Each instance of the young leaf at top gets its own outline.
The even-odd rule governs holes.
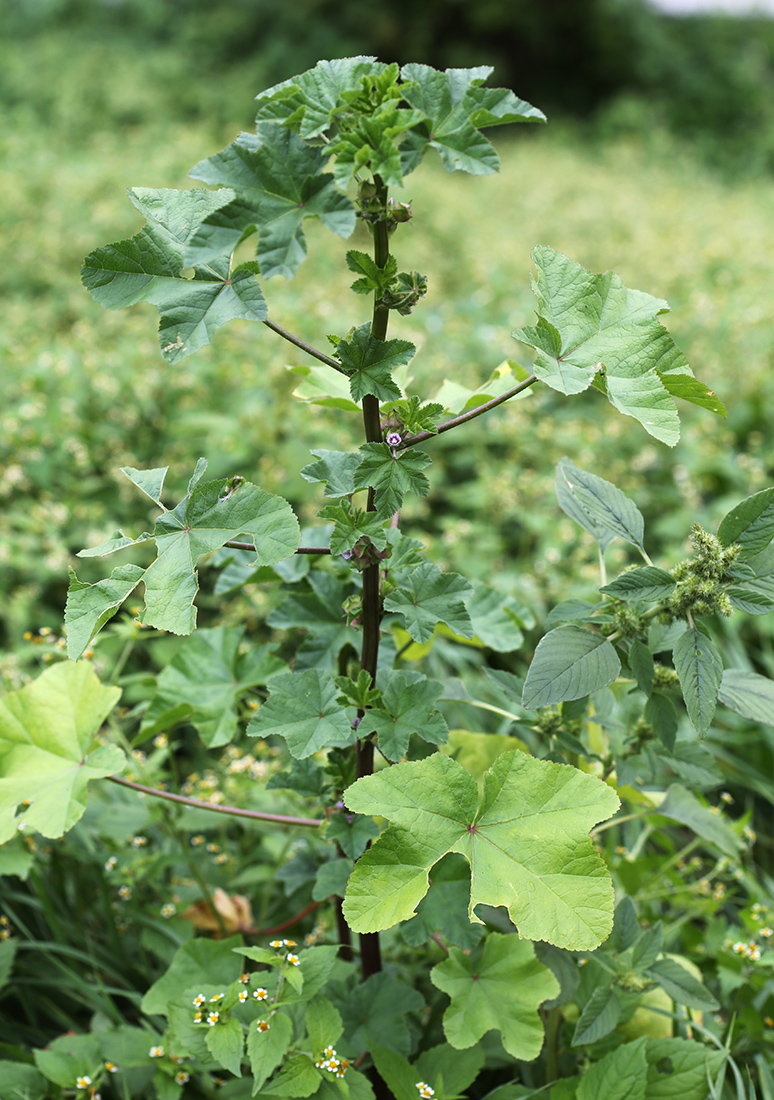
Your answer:
[[[248,736],[261,736],[278,735],[284,738],[292,755],[300,759],[311,755],[323,747],[342,747],[353,743],[358,735],[352,728],[352,719],[337,701],[338,689],[331,675],[319,669],[309,669],[304,671],[274,676],[269,685],[269,698],[250,722],[247,730]]]
[[[365,294],[376,293],[379,297],[384,290],[391,286],[397,277],[397,261],[394,256],[390,255],[384,268],[378,267],[373,258],[366,253],[354,250],[349,250],[346,255],[347,266],[353,272],[358,273],[361,277],[351,284],[351,289],[356,293]]]
[[[305,217],[317,217],[329,230],[342,237],[349,237],[355,225],[355,211],[347,196],[337,189],[332,176],[322,171],[328,154],[307,144],[285,127],[266,123],[259,126],[255,135],[243,133],[222,152],[200,162],[190,172],[191,177],[212,185],[226,185],[231,201],[218,207],[203,219],[188,243],[185,262],[193,265],[209,263],[215,257],[232,252],[241,239],[255,229],[259,232],[256,256],[263,277],[279,274],[290,280],[306,256],[306,244],[302,224]]]
[[[556,470],[556,491],[558,502],[563,511],[596,539],[603,553],[614,539],[618,537],[640,549],[643,549],[644,520],[636,505],[618,488],[605,480],[578,468],[569,460],[565,458],[558,463]]]
[[[333,555],[344,555],[351,551],[362,538],[367,538],[378,550],[384,550],[387,543],[384,518],[374,513],[353,507],[348,500],[343,500],[336,504],[327,506],[318,513],[321,518],[333,521],[334,527],[330,540],[330,550]]]
[[[673,650],[673,659],[690,719],[700,738],[707,733],[714,714],[723,673],[722,658],[710,639],[694,627],[689,627],[678,640]]]
[[[349,337],[338,342],[335,354],[350,376],[350,388],[353,399],[360,402],[365,394],[372,394],[382,402],[402,398],[402,392],[392,379],[392,371],[399,366],[407,364],[413,357],[416,350],[414,345],[404,339],[382,340],[372,337],[370,322],[355,328]]]
[[[465,601],[473,592],[473,586],[457,573],[443,573],[433,562],[425,562],[411,572],[399,588],[384,599],[385,610],[402,613],[405,623],[405,628],[415,641],[424,643],[432,637],[438,622],[444,622],[454,632],[468,638],[473,638],[473,628]]]
[[[65,614],[69,657],[78,658],[94,635],[142,580],[145,586],[145,610],[141,618],[145,624],[177,634],[190,634],[196,625],[196,612],[193,602],[198,590],[197,562],[199,558],[241,535],[254,543],[256,551],[256,566],[274,564],[294,553],[299,544],[300,534],[298,523],[287,501],[237,477],[209,482],[192,479],[188,495],[172,510],[164,509],[156,522],[153,537],[157,546],[157,557],[146,570],[131,565],[119,567],[105,580],[91,584],[82,583],[72,573]],[[112,553],[116,546],[81,552],[79,556]],[[200,479],[205,466],[200,463],[196,470]]]
[[[102,686],[90,664],[63,662],[49,667],[35,680],[20,689],[0,696],[0,844],[23,831],[37,831],[49,838],[58,838],[77,822],[86,808],[86,789],[88,781],[121,772],[126,764],[124,754],[116,745],[102,743],[97,736],[103,722],[120,698],[120,688]]]
[[[616,812],[620,801],[608,785],[569,766],[538,760],[518,751],[502,754],[484,776],[484,793],[480,801],[475,779],[460,765],[439,752],[417,762],[405,762],[359,780],[343,794],[347,806],[356,812],[386,816],[392,823],[357,863],[348,884],[343,912],[351,928],[359,932],[379,931],[411,917],[428,888],[429,869],[449,851],[463,854],[471,866],[470,920],[477,921],[476,904],[505,905],[523,937],[548,941],[572,949],[594,949],[612,928],[613,890],[607,871],[587,835],[591,826]]]
[[[574,625],[564,625],[551,630],[538,644],[524,684],[521,704],[528,709],[535,709],[564,701],[579,699],[611,684],[617,677],[621,669],[620,660],[613,645],[603,636]]]
[[[518,329],[513,337],[537,350],[533,372],[551,387],[567,395],[582,392],[594,383],[619,411],[638,420],[652,436],[674,447],[679,437],[679,418],[671,395],[678,396],[724,416],[725,408],[713,393],[695,379],[685,359],[657,317],[668,310],[668,303],[645,293],[628,289],[614,273],[594,274],[549,247],[537,247],[532,254],[538,273],[531,283],[538,302],[538,327]]]
[[[375,490],[376,511],[383,517],[391,517],[401,506],[406,492],[412,492],[419,496],[426,496],[429,491],[429,481],[422,471],[432,461],[426,453],[413,448],[396,452],[386,443],[366,443],[360,448],[363,458],[354,475],[355,489],[371,487]]]
[[[245,267],[230,271],[228,258],[220,254],[212,256],[206,266],[194,263],[194,278],[183,278],[182,271],[186,264],[186,247],[202,221],[234,199],[234,192],[228,189],[212,192],[201,189],[183,191],[136,188],[128,192],[130,199],[147,219],[148,225],[132,238],[97,249],[84,260],[81,280],[97,302],[109,309],[118,309],[146,300],[159,307],[160,316],[159,332],[162,354],[168,362],[174,363],[210,343],[214,331],[231,319],[263,321],[267,314],[266,304],[252,269]]]
[[[493,70],[488,66],[440,71],[423,64],[410,63],[401,68],[401,78],[411,83],[403,90],[404,99],[424,116],[424,121],[409,132],[400,144],[404,175],[415,169],[428,147],[436,148],[447,171],[463,170],[475,175],[490,174],[499,170],[499,157],[491,144],[480,132],[480,127],[516,122],[545,122],[545,114],[506,90],[481,87]]]
[[[504,1047],[512,1057],[529,1062],[538,1056],[543,1044],[543,1024],[537,1009],[544,1001],[558,995],[560,987],[552,972],[535,958],[533,943],[513,936],[490,932],[481,951],[472,955],[452,946],[447,958],[432,969],[430,977],[433,984],[451,997],[451,1003],[444,1013],[443,1026],[447,1040],[457,1049],[469,1048],[492,1029],[499,1030]]]

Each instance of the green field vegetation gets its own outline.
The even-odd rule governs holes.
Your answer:
[[[661,134],[600,144],[550,126],[500,143],[502,172],[483,181],[429,170],[408,183],[419,224],[404,236],[405,263],[429,274],[431,291],[420,309],[400,323],[400,333],[421,347],[412,369],[438,381],[451,377],[473,388],[507,357],[528,360],[509,333],[533,318],[529,251],[538,242],[559,249],[593,270],[615,269],[626,283],[667,299],[673,310],[666,322],[696,372],[725,400],[730,412],[724,424],[686,408],[682,442],[672,451],[653,444],[636,426],[619,421],[596,394],[565,404],[547,390],[433,444],[433,458],[444,474],[441,495],[417,505],[433,517],[436,551],[450,566],[473,555],[483,575],[493,564],[502,584],[540,607],[556,598],[568,569],[596,576],[594,552],[552,505],[553,465],[565,454],[583,467],[610,477],[635,495],[653,531],[667,545],[686,530],[680,507],[710,526],[740,497],[764,486],[774,459],[766,405],[774,342],[767,304],[774,295],[769,243],[774,229],[774,191],[765,176],[729,184]],[[1,401],[2,646],[25,664],[24,632],[60,628],[68,565],[76,549],[109,532],[118,520],[131,529],[147,516],[118,473],[119,467],[171,464],[170,479],[182,479],[199,453],[207,455],[216,473],[244,472],[302,505],[314,490],[299,478],[288,484],[284,470],[303,463],[294,420],[300,416],[319,445],[345,413],[298,403],[291,394],[299,379],[285,368],[308,360],[264,329],[240,322],[219,333],[212,348],[177,369],[165,365],[158,354],[150,306],[113,315],[94,304],[79,283],[79,265],[97,241],[135,233],[140,222],[123,192],[127,186],[188,186],[187,171],[205,149],[218,150],[244,125],[253,88],[246,88],[242,112],[228,128],[164,117],[134,125],[103,125],[89,108],[86,89],[67,106],[67,118],[84,110],[95,124],[91,132],[33,126],[19,109],[2,135],[0,236],[3,306]],[[342,243],[314,223],[311,255],[292,284],[275,279],[265,287],[272,318],[320,345],[327,332],[343,333],[360,315],[341,265]],[[486,468],[482,443],[496,436],[497,470]],[[120,111],[113,101],[103,117],[112,124]],[[535,563],[535,575],[522,576],[525,561]]]

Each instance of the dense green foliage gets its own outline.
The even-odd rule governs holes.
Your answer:
[[[315,232],[291,292],[275,279],[265,291],[276,319],[308,337],[334,327],[333,353],[289,376],[282,361],[309,362],[300,349],[265,353],[270,335],[243,318],[244,293],[256,274],[291,274],[304,259],[299,217],[287,195],[265,187],[274,151],[303,164],[304,185],[330,229],[345,231],[346,205],[319,179],[317,155],[285,141],[277,121],[314,139],[316,92],[302,90],[302,112],[280,95],[259,125],[262,145],[244,139],[194,169],[194,177],[235,191],[190,193],[133,188],[145,230],[127,219],[125,240],[90,252],[83,282],[103,304],[118,307],[145,298],[160,308],[163,366],[143,335],[149,313],[121,322],[112,354],[116,374],[106,376],[98,332],[110,332],[110,314],[68,333],[66,294],[60,308],[62,346],[97,347],[91,366],[60,352],[10,384],[50,398],[50,367],[85,400],[56,412],[85,426],[80,459],[64,470],[77,514],[62,516],[67,548],[122,555],[109,583],[97,563],[82,562],[70,588],[67,645],[77,657],[126,597],[129,614],[119,615],[86,650],[105,682],[119,683],[124,706],[109,717],[110,745],[94,736],[116,700],[84,664],[57,663],[59,643],[40,633],[21,646],[22,667],[8,665],[9,679],[23,679],[37,654],[54,666],[0,710],[7,835],[34,828],[56,845],[16,839],[2,851],[8,985],[3,1087],[177,1097],[187,1087],[207,1096],[338,1094],[340,1070],[355,1100],[369,1096],[368,1057],[394,1096],[531,1096],[545,1082],[554,1097],[744,1096],[752,1072],[764,1097],[771,1081],[770,884],[751,859],[749,821],[764,822],[771,800],[767,612],[770,610],[772,491],[763,464],[734,463],[733,443],[762,415],[759,374],[734,387],[730,428],[686,418],[679,443],[673,395],[722,413],[721,402],[696,380],[657,316],[666,303],[626,287],[648,281],[597,275],[546,246],[534,253],[537,318],[526,286],[516,292],[513,235],[502,248],[502,216],[491,203],[491,247],[483,247],[475,190],[449,191],[458,205],[443,213],[443,177],[429,169],[409,179],[415,215],[424,204],[430,232],[406,225],[406,207],[385,205],[379,182],[350,194],[378,242],[378,225],[394,223],[401,273],[370,245],[363,225],[343,265],[341,243]],[[443,128],[441,74],[406,69],[423,92],[410,91],[392,130],[413,129],[399,162],[375,129],[337,143],[341,195],[351,171],[413,169],[431,137],[449,167],[492,170],[494,151],[476,132],[492,111],[530,117],[531,108],[473,85],[463,100],[471,125]],[[520,356],[546,385],[499,417],[497,432],[476,419],[433,439],[439,421],[521,386]],[[369,570],[384,571],[383,667],[356,666]],[[135,779],[206,803],[184,809],[121,788],[93,791],[85,808],[85,781],[121,768],[123,745]],[[595,168],[576,148],[516,145],[505,158],[539,176],[549,164],[582,165],[588,178]],[[387,341],[362,321],[352,289],[397,312],[402,337]],[[655,456],[631,416],[693,463],[708,492],[704,501],[673,463]],[[554,240],[594,271],[614,262],[575,224]],[[9,635],[40,597],[58,635],[57,588],[18,587]],[[332,898],[345,894],[343,916],[361,934],[364,982],[358,985]],[[383,406],[379,435],[358,448],[356,409]],[[332,543],[329,563],[319,553],[288,558],[300,535],[284,500],[290,495],[308,544]],[[456,378],[444,350],[431,351],[439,330],[460,337]],[[104,486],[99,467],[123,465],[128,493]],[[390,768],[363,767],[362,745],[376,744]],[[52,448],[42,438],[40,481],[51,491]],[[557,234],[547,198],[522,199]],[[69,929],[60,916],[90,900],[82,927]],[[458,263],[435,278],[432,260],[446,246]],[[633,252],[626,218],[613,219],[619,249]],[[372,939],[382,929],[387,968],[374,966]],[[726,208],[730,192],[705,176],[706,192]],[[546,507],[546,478],[557,467],[557,507]],[[217,819],[224,800],[255,815]],[[267,936],[298,926],[305,946]],[[567,562],[587,562],[587,571],[571,589]],[[701,376],[718,387],[724,373],[702,360]],[[512,481],[486,464],[495,456],[514,466]],[[250,317],[263,318],[262,295],[250,290]],[[671,181],[676,170],[650,167],[649,181]],[[219,330],[193,368],[184,358]],[[30,495],[14,474],[9,483],[21,506]],[[749,335],[753,351],[767,344],[763,326]],[[489,194],[513,196],[506,176]],[[226,544],[254,540],[259,554]],[[590,470],[625,484],[627,496]]]

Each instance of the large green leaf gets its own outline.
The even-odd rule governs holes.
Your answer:
[[[643,1037],[632,1042],[626,1043],[614,1050],[609,1052],[599,1061],[593,1064],[583,1077],[577,1090],[577,1100],[646,1100],[647,1072],[648,1068],[645,1050],[647,1039]]]
[[[241,1063],[244,1050],[245,1037],[242,1026],[236,1018],[230,1018],[209,1028],[206,1034],[206,1045],[216,1062],[236,1076],[241,1076]]]
[[[424,643],[432,637],[438,622],[444,622],[453,632],[467,638],[473,637],[473,629],[465,601],[472,593],[473,589],[469,582],[456,573],[443,573],[434,563],[426,562],[412,571],[400,588],[385,598],[384,605],[386,610],[402,614],[405,621],[405,628],[415,641]]]
[[[355,491],[354,474],[362,459],[360,452],[342,452],[323,449],[315,449],[310,452],[318,460],[302,468],[300,472],[302,477],[311,482],[325,481],[324,496],[336,498],[351,495]]]
[[[244,629],[239,627],[218,627],[200,630],[184,642],[171,661],[159,675],[155,692],[143,717],[141,729],[148,737],[185,720],[196,727],[205,743],[212,747],[228,743],[233,739],[237,726],[236,701],[251,687],[265,684],[268,678],[286,668],[286,664],[273,655],[269,645],[250,647],[245,653],[240,650]]]
[[[199,558],[240,535],[254,544],[256,551],[255,566],[274,564],[294,553],[299,544],[300,533],[297,521],[287,501],[239,478],[201,482],[206,463],[200,460],[186,496],[172,511],[157,502],[163,513],[156,521],[153,537],[157,546],[157,557],[146,570],[131,566],[119,567],[105,580],[91,584],[82,583],[72,574],[65,615],[69,656],[77,659],[91,639],[142,580],[145,586],[145,610],[141,618],[145,624],[177,634],[190,634],[196,623],[196,611],[193,604],[198,588],[197,562]],[[81,558],[108,554],[121,547],[115,538],[106,544],[80,552]],[[137,471],[126,469],[125,473],[134,481]]]
[[[101,725],[120,698],[120,688],[102,686],[90,664],[63,662],[50,666],[35,680],[21,689],[0,697],[0,844],[21,831],[37,831],[49,838],[59,837],[76,823],[86,809],[87,782],[122,771],[125,765],[124,753],[116,746],[102,742],[98,736]]]
[[[345,584],[328,573],[311,571],[302,585],[293,585],[287,598],[270,615],[267,621],[271,627],[280,629],[299,628],[308,630],[308,636],[298,651],[295,667],[297,671],[311,667],[334,668],[339,651],[348,644],[358,649],[361,637],[354,628],[347,625],[343,603],[352,590]]]
[[[256,135],[243,133],[222,152],[202,161],[191,170],[190,176],[206,183],[230,188],[228,204],[221,203],[203,220],[188,242],[186,262],[193,265],[210,263],[213,258],[232,252],[241,238],[253,228],[258,230],[257,258],[261,273],[265,278],[279,273],[291,279],[306,256],[306,244],[301,224],[306,217],[318,217],[327,228],[342,237],[350,236],[355,224],[355,209],[344,193],[338,190],[331,174],[321,172],[328,155],[303,141],[292,131],[282,126],[265,123],[258,127]]]
[[[722,659],[712,641],[695,627],[689,627],[678,640],[673,651],[673,659],[690,719],[699,736],[703,737],[709,728],[715,711],[723,672]]]
[[[572,1046],[593,1043],[607,1035],[616,1027],[621,1015],[621,1004],[614,987],[604,984],[596,987],[584,1007],[575,1027],[572,1040]]]
[[[531,285],[538,300],[538,326],[516,330],[514,338],[536,349],[534,373],[553,388],[567,395],[582,392],[592,384],[600,388],[619,411],[640,421],[650,434],[673,447],[679,438],[679,421],[671,392],[724,416],[726,411],[715,395],[695,379],[685,359],[657,317],[668,310],[668,303],[643,292],[629,290],[614,273],[593,274],[567,257],[547,247],[537,247],[532,254],[538,273]]]
[[[639,548],[643,549],[644,519],[634,503],[620,490],[610,483],[577,467],[567,458],[561,460],[556,469],[556,491],[559,506],[598,542],[602,551],[617,537]]]
[[[257,121],[262,124],[266,120],[274,120],[292,128],[306,139],[320,137],[330,126],[338,109],[345,104],[344,94],[360,91],[362,77],[382,74],[388,67],[371,56],[360,55],[353,57],[319,61],[313,68],[273,86],[257,96]]]
[[[768,488],[745,499],[732,509],[722,520],[718,530],[718,538],[723,546],[740,545],[740,560],[752,558],[766,549],[774,537],[774,488]]]
[[[708,1078],[714,1078],[720,1069],[726,1056],[726,1051],[714,1049],[696,1041],[677,1038],[647,1040],[646,1053],[648,1067],[646,1100],[708,1100]]]
[[[596,823],[614,813],[620,803],[613,790],[598,780],[571,767],[535,759],[519,751],[501,755],[484,776],[484,793],[480,801],[475,779],[460,765],[439,752],[421,761],[400,763],[380,773],[360,779],[345,792],[345,802],[352,811],[386,816],[392,823],[357,863],[348,885],[343,911],[350,926],[357,932],[379,931],[411,917],[428,888],[428,870],[448,852],[460,852],[471,864],[470,918],[478,904],[506,905],[522,936],[576,949],[596,947],[612,928],[613,894],[609,877],[586,832]]]
[[[541,1003],[559,994],[559,984],[553,974],[535,958],[533,945],[529,941],[492,932],[487,936],[482,952],[472,955],[452,946],[448,958],[434,967],[430,974],[433,984],[451,997],[451,1003],[444,1013],[443,1024],[447,1040],[457,1049],[469,1048],[492,1029],[499,1030],[504,1048],[515,1058],[529,1062],[538,1056],[543,1044],[543,1025],[538,1010]]]
[[[214,192],[199,189],[182,191],[136,188],[128,192],[133,203],[147,219],[148,225],[132,238],[95,250],[84,261],[81,279],[96,301],[112,310],[146,301],[158,306],[160,313],[159,333],[163,357],[172,364],[209,343],[215,330],[230,320],[239,319],[263,321],[267,313],[266,305],[252,268],[245,266],[231,272],[227,256],[214,255],[206,265],[195,265],[193,278],[183,277],[186,248],[201,222],[234,199],[234,192],[227,188]]]
[[[609,685],[617,678],[621,668],[620,660],[613,645],[603,636],[574,625],[558,626],[544,636],[537,648],[525,681],[522,697],[522,705],[530,710],[560,702],[581,698]]]
[[[268,1031],[260,1031],[255,1022],[249,1027],[247,1039],[247,1054],[249,1058],[253,1077],[252,1096],[258,1092],[271,1074],[283,1060],[292,1039],[293,1027],[290,1018],[283,1012],[276,1012],[271,1018]]]
[[[743,670],[729,669],[723,671],[718,698],[723,704],[750,721],[756,721],[769,725],[774,725],[774,681],[756,673]]]
[[[345,709],[337,703],[338,690],[331,675],[319,669],[309,669],[304,671],[274,676],[269,686],[269,698],[250,722],[247,731],[248,735],[264,737],[278,734],[284,738],[292,755],[297,758],[307,757],[324,747],[342,747],[353,743],[358,735],[352,728],[352,719]]]
[[[614,581],[604,586],[599,590],[604,594],[625,601],[636,601],[641,600],[652,603],[658,602],[669,597],[676,590],[676,583],[667,571],[651,566],[646,566],[624,573]]]
[[[717,1001],[701,982],[676,960],[669,958],[662,958],[656,960],[644,970],[644,975],[658,984],[675,1002],[700,1011],[716,1011],[719,1006]]]
[[[342,1019],[347,1046],[356,1056],[369,1050],[375,1041],[407,1056],[412,1048],[412,1039],[407,1014],[421,1011],[425,1005],[421,993],[383,971],[372,975],[352,988],[332,989],[330,998],[338,1009]]]
[[[477,128],[511,122],[545,122],[543,113],[504,89],[486,89],[481,86],[493,70],[486,66],[464,69],[448,69],[442,72],[425,65],[413,63],[403,66],[401,73],[403,80],[411,82],[403,91],[406,101],[425,116],[426,121],[406,136],[401,145],[404,174],[417,166],[426,148],[431,147],[438,151],[447,171],[461,170],[477,175],[490,174],[499,170],[499,159],[492,145]]]
[[[473,581],[473,592],[465,601],[475,635],[483,644],[498,652],[512,652],[520,647],[524,639],[521,626],[535,624],[531,612],[515,599],[477,581]]]
[[[354,475],[355,489],[371,487],[375,490],[375,501],[377,512],[382,516],[391,516],[400,509],[406,492],[412,492],[419,496],[426,496],[429,490],[429,482],[423,470],[432,461],[426,453],[413,448],[396,452],[386,443],[366,443],[361,448],[363,457]]]
[[[169,1002],[190,990],[197,990],[198,986],[217,985],[223,990],[240,976],[241,964],[236,952],[242,945],[242,936],[233,936],[224,940],[217,941],[201,938],[190,941],[177,950],[166,972],[147,990],[142,1000],[142,1010],[148,1015],[166,1015]]]

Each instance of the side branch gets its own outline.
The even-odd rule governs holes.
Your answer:
[[[487,412],[527,389],[537,381],[537,377],[533,374],[518,385],[500,396],[478,406],[473,409],[439,425],[436,432],[423,431],[402,441],[401,448],[412,446],[423,442],[435,436],[467,422]]]
[[[300,554],[316,555],[331,554],[330,549],[326,547],[300,547],[294,552]],[[235,541],[231,540],[223,544],[225,547],[243,550],[255,551],[257,547],[252,543]]]
[[[152,796],[208,811],[257,820],[263,820],[285,825],[319,827],[326,823],[322,820],[287,816],[218,805],[145,786],[118,776],[114,775],[107,777],[113,782]]]
[[[349,377],[348,373],[339,362],[323,353],[267,318],[263,322],[268,328],[276,333],[308,354],[334,369],[345,376]]]

